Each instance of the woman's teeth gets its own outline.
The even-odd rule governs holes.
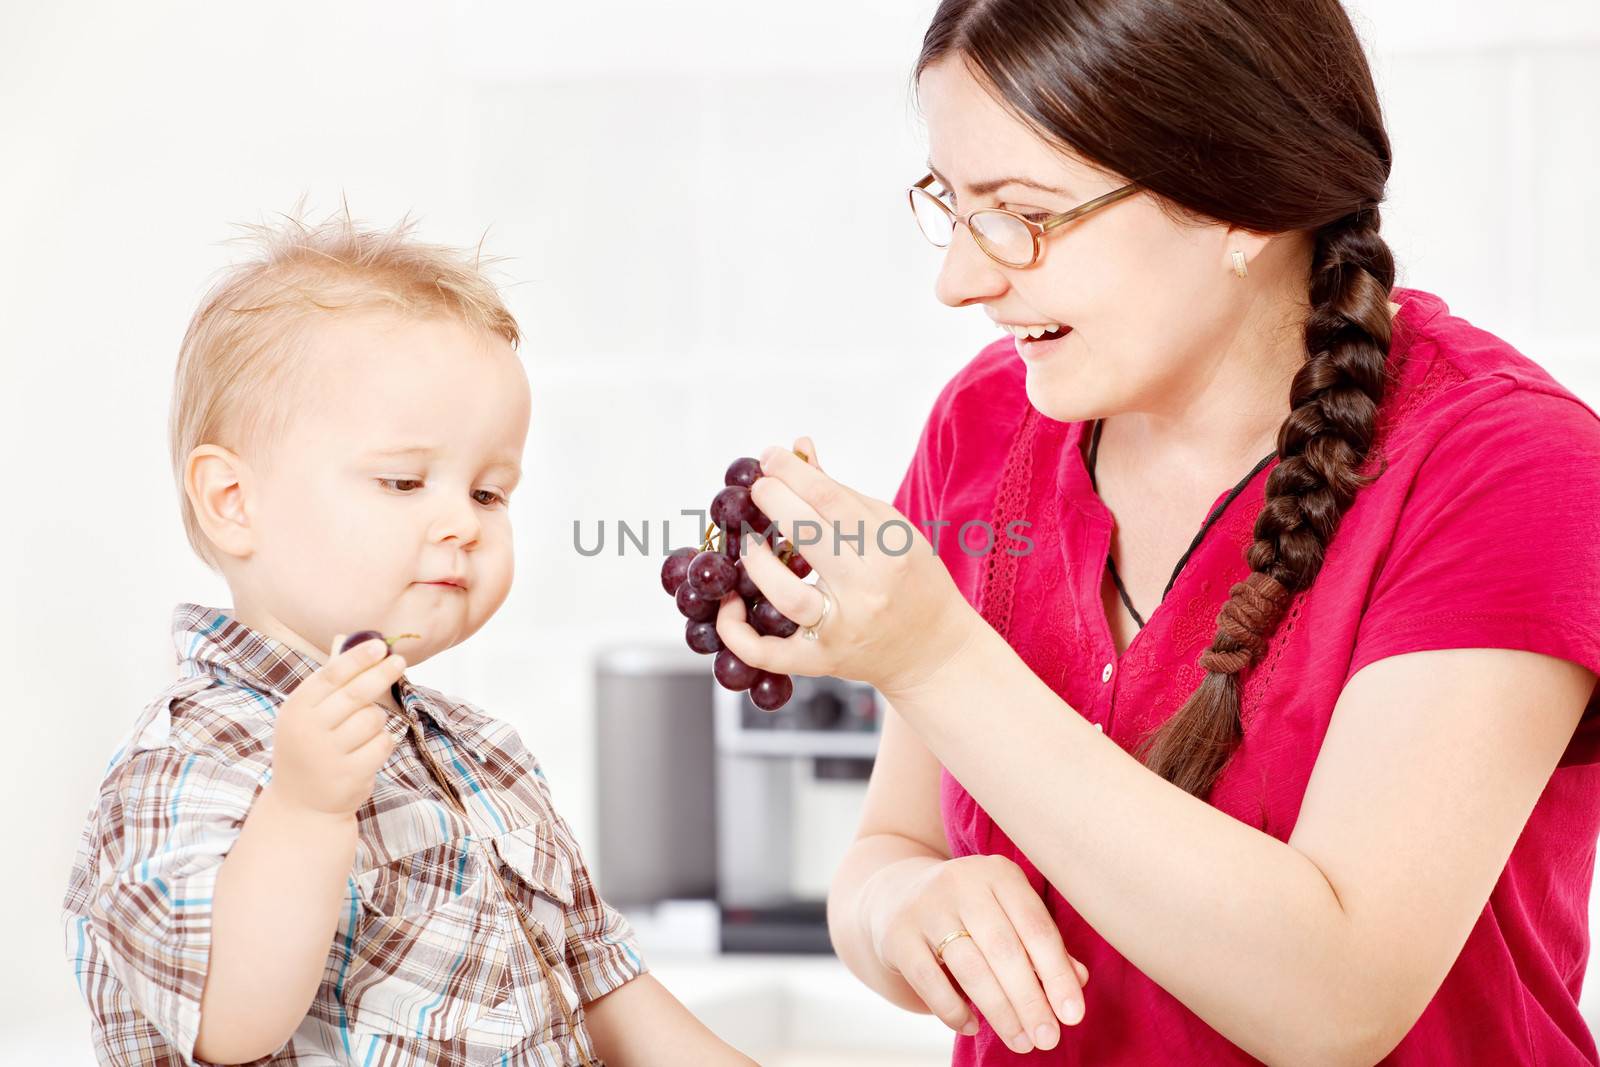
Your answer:
[[[1065,327],[1059,324],[1045,324],[1030,326],[1023,326],[1006,324],[1005,328],[1011,332],[1016,339],[1037,339],[1047,334],[1064,331]]]

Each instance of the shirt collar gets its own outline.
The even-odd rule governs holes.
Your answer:
[[[174,608],[171,631],[182,677],[208,674],[224,682],[264,693],[276,704],[280,703],[319,667],[318,663],[295,649],[248,626],[221,609],[185,602]],[[486,757],[481,728],[489,718],[403,676],[397,684],[402,708],[412,717],[428,716],[442,731],[481,760]]]

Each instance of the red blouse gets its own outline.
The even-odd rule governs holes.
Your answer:
[[[1297,594],[1263,658],[1241,675],[1243,740],[1208,798],[1214,806],[1282,840],[1289,837],[1338,695],[1355,671],[1377,659],[1413,651],[1462,647],[1509,647],[1559,656],[1600,672],[1600,416],[1512,346],[1451,313],[1435,294],[1398,287],[1390,362],[1392,377],[1365,472],[1382,471],[1348,509],[1312,588]],[[1100,597],[1114,520],[1090,484],[1082,448],[1090,423],[1058,423],[1030,407],[1013,341],[1005,338],[986,348],[942,390],[894,504],[928,533],[940,521],[939,554],[969,600],[1063,700],[1129,750],[1181,705],[1202,679],[1197,666],[1229,588],[1250,571],[1244,557],[1274,459],[1226,507],[1124,654],[1117,656]],[[1600,1063],[1578,1004],[1588,953],[1587,909],[1600,816],[1600,697],[1597,692],[1535,808],[1475,928],[1431,1003],[1385,1064]],[[1051,908],[1070,951],[1091,970],[1087,1017],[1053,1051],[1031,1053],[1028,1064],[1242,1063],[1255,1061],[1121,956],[1076,913],[953,777],[944,772],[941,809],[953,855],[1002,854],[1016,860]],[[975,1038],[956,1038],[955,1065],[1007,1063],[1016,1057],[986,1025]]]

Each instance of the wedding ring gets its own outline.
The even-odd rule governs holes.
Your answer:
[[[817,591],[822,595],[823,601],[822,614],[814,624],[801,627],[801,633],[807,639],[813,641],[818,640],[818,631],[830,613],[832,605],[831,598],[826,590],[818,587]]]
[[[942,966],[943,960],[942,955],[947,946],[959,939],[965,937],[970,938],[972,935],[967,931],[963,929],[958,929],[944,937],[937,945],[934,949],[934,955]]]

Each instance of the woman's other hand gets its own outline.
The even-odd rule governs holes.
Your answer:
[[[1068,954],[1055,921],[1021,869],[1005,856],[964,856],[917,869],[906,882],[896,877],[894,866],[885,868],[861,894],[875,953],[885,967],[901,975],[934,1014],[954,1030],[970,1036],[978,1031],[969,1001],[1013,1052],[1055,1048],[1062,1024],[1073,1025],[1084,1018],[1087,969]]]

